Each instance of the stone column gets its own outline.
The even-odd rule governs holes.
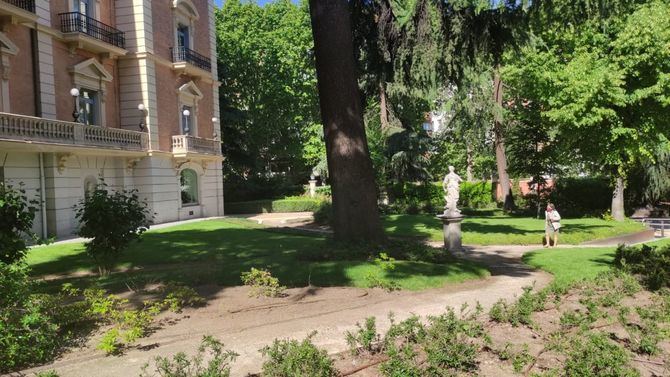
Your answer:
[[[443,225],[444,241],[444,245],[447,250],[453,252],[462,250],[462,246],[461,223],[464,217],[465,216],[460,215],[456,215],[452,216],[448,215],[438,215],[437,217],[442,221]]]

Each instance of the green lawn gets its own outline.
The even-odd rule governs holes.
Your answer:
[[[516,217],[506,216],[498,213],[488,216],[466,216],[462,224],[463,243],[473,245],[503,245],[516,244],[520,245],[541,244],[544,233],[544,220],[525,217]],[[594,218],[579,218],[577,219],[563,219],[559,243],[572,244],[579,244],[586,241],[611,237],[644,230],[642,225],[631,220],[627,220],[621,223]],[[433,215],[390,215],[383,220],[387,233],[398,236],[411,237],[417,237],[439,241],[443,240],[442,223]]]
[[[599,273],[607,270],[612,267],[616,247],[601,247],[597,248],[571,248],[541,249],[527,253],[523,258],[524,262],[534,267],[544,270],[553,274],[555,279],[555,283],[561,285],[585,279],[592,279]],[[646,244],[660,246],[670,244],[670,239],[664,239]]]
[[[453,259],[444,265],[419,262],[398,261],[394,271],[383,272],[373,263],[364,260],[352,261],[333,261],[315,262],[302,260],[297,257],[306,253],[320,253],[329,241],[323,237],[298,235],[260,229],[252,223],[242,220],[225,219],[196,222],[148,232],[142,236],[142,242],[133,244],[120,260],[120,267],[145,269],[141,272],[114,274],[104,279],[92,278],[70,278],[56,282],[71,281],[80,285],[97,283],[112,289],[127,285],[139,286],[157,281],[174,280],[196,285],[213,283],[225,286],[241,285],[240,273],[254,267],[266,267],[285,285],[292,287],[306,286],[310,282],[317,286],[367,286],[366,276],[371,272],[394,279],[403,289],[418,290],[488,276],[488,270],[471,262]],[[81,271],[94,271],[95,267],[81,243],[71,243],[37,247],[28,252],[27,263],[32,267],[33,275],[65,274]],[[57,283],[50,283],[51,289]]]

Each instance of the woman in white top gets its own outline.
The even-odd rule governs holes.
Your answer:
[[[550,244],[551,235],[553,234],[553,246],[556,247],[558,242],[558,236],[559,230],[561,226],[560,222],[561,216],[555,208],[553,204],[548,203],[545,213],[545,240],[544,247],[552,246]]]

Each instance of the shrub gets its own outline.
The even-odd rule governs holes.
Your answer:
[[[547,291],[544,290],[536,293],[532,293],[532,287],[523,287],[524,291],[515,304],[508,304],[505,300],[500,300],[493,305],[489,311],[489,315],[492,320],[503,323],[509,323],[517,327],[519,324],[532,325],[531,314],[534,312],[543,310],[547,299]]]
[[[307,338],[300,342],[293,340],[275,340],[271,346],[267,346],[260,350],[264,357],[269,359],[262,364],[263,376],[270,377],[333,377],[339,375],[334,366],[333,361],[328,355],[326,351],[318,349],[311,340],[316,333],[312,332]]]
[[[650,289],[655,290],[665,287],[670,287],[670,245],[656,247],[654,246],[643,245],[640,247],[620,245],[616,250],[614,262],[616,266],[625,271],[642,276],[642,280]]]
[[[177,313],[181,312],[183,308],[187,306],[192,307],[196,307],[204,305],[205,299],[198,294],[193,288],[177,283],[168,283],[162,290],[165,296],[163,303],[169,310]]]
[[[76,216],[81,225],[77,235],[93,239],[85,244],[87,254],[93,258],[98,266],[101,275],[106,275],[113,267],[117,259],[130,243],[139,239],[140,235],[149,228],[153,216],[148,208],[147,202],[139,199],[136,190],[124,190],[111,193],[103,182],[86,198],[76,206]]]
[[[393,202],[390,208],[392,212],[399,213],[416,214],[422,212],[431,213],[441,211],[444,207],[444,193],[441,182],[434,182],[425,184],[413,183],[406,183],[393,185],[390,189],[389,192]],[[492,193],[492,186],[491,182],[463,182],[460,186],[460,190],[459,207],[480,208],[490,207],[494,204]]]
[[[484,336],[483,326],[475,320],[476,314],[464,319],[459,319],[451,308],[446,313],[436,317],[430,317],[423,346],[426,353],[429,375],[440,375],[446,369],[462,371],[471,371],[477,368],[476,359],[479,347],[473,339]]]
[[[20,260],[25,256],[27,250],[26,239],[28,237],[36,238],[31,229],[37,208],[38,201],[27,199],[24,188],[14,189],[12,186],[6,185],[0,180],[0,262],[10,264]]]
[[[556,180],[549,196],[549,200],[554,203],[564,217],[595,216],[601,216],[611,205],[612,191],[608,179],[602,178],[566,177]]]
[[[301,197],[287,197],[287,198],[275,200],[260,200],[244,202],[240,202],[226,203],[226,213],[231,214],[269,213],[278,212],[316,212],[329,203],[327,200],[315,198]]]
[[[314,220],[317,224],[331,224],[333,217],[333,211],[331,202],[323,202],[319,207],[313,214]]]
[[[51,359],[62,344],[59,332],[60,328],[56,318],[56,311],[58,307],[48,295],[35,295],[30,293],[34,288],[34,283],[29,279],[27,267],[17,264],[8,265],[4,263],[0,263],[0,326],[0,373],[9,372],[28,365],[42,363]]]
[[[575,339],[565,364],[565,375],[570,376],[596,377],[603,376],[639,376],[639,372],[627,366],[629,360],[629,356],[623,348],[609,341],[604,334],[590,334],[584,339]]]
[[[377,333],[376,326],[376,317],[367,317],[363,326],[358,323],[356,323],[357,330],[354,332],[346,331],[346,340],[352,354],[357,355],[362,353],[373,354],[378,353],[380,349],[380,334]]]
[[[144,365],[141,373],[139,377],[229,377],[230,373],[231,365],[239,355],[232,351],[228,350],[224,350],[224,344],[211,336],[204,336],[195,356],[189,358],[184,352],[179,352],[171,358],[158,356],[154,360],[155,366],[153,372],[148,373],[149,363]],[[203,363],[206,358],[208,361],[206,365]]]
[[[374,259],[375,267],[373,271],[368,272],[365,278],[369,288],[381,288],[390,292],[401,289],[398,283],[392,280],[384,278],[382,274],[395,270],[396,264],[395,266],[396,259],[390,256],[386,253],[382,252]]]
[[[264,269],[257,269],[252,267],[249,272],[243,272],[241,275],[241,279],[244,284],[251,287],[249,294],[252,297],[278,297],[282,295],[286,287],[280,286],[278,278],[273,277],[269,271]]]

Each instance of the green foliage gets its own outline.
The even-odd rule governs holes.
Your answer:
[[[170,311],[177,313],[181,312],[184,307],[198,307],[205,304],[205,299],[198,294],[193,288],[177,283],[169,283],[161,289],[165,296],[163,303]]]
[[[384,275],[388,272],[392,272],[396,267],[396,259],[389,256],[386,252],[381,252],[378,257],[374,257],[374,263],[377,268],[369,272],[368,273],[365,278],[369,288],[381,288],[389,292],[397,290],[401,290],[399,284],[393,280],[385,278]]]
[[[51,370],[49,371],[45,371],[37,373],[36,377],[59,377],[59,376],[55,370]]]
[[[556,180],[550,194],[549,199],[556,207],[560,212],[563,217],[576,217],[589,215],[594,216],[599,216],[610,207],[612,189],[606,178],[563,177]]]
[[[625,271],[635,274],[640,275],[643,281],[650,289],[655,290],[665,287],[670,287],[670,245],[656,246],[645,245],[639,246],[629,246],[621,245],[617,248],[614,260],[615,265]]]
[[[153,216],[145,200],[140,200],[136,190],[126,190],[110,192],[103,181],[93,192],[79,203],[75,210],[76,218],[80,221],[79,236],[93,239],[86,243],[86,253],[92,257],[98,266],[100,273],[104,275],[109,273],[122,253],[132,242],[140,239],[140,235],[149,229]]]
[[[489,314],[490,318],[496,322],[507,323],[517,326],[521,324],[528,325],[532,325],[531,314],[538,311],[543,310],[547,299],[547,291],[542,291],[535,293],[532,292],[533,287],[524,287],[524,291],[515,304],[508,304],[505,300],[501,300],[495,303],[491,308]]]
[[[534,357],[529,353],[529,349],[527,344],[523,344],[521,351],[514,351],[512,344],[508,342],[504,345],[503,349],[496,351],[496,352],[501,360],[511,360],[513,368],[516,373],[521,373],[526,365],[533,361]]]
[[[441,182],[420,184],[416,183],[404,183],[391,186],[389,194],[392,196],[393,202],[392,206],[393,212],[402,213],[415,214],[421,212],[431,213],[440,212],[443,208],[445,203],[444,198],[444,193]],[[461,182],[460,189],[459,207],[478,208],[490,208],[494,203],[492,194],[493,190],[491,182]]]
[[[429,375],[440,375],[446,369],[461,371],[473,371],[477,366],[476,359],[479,347],[475,339],[485,336],[482,324],[475,320],[479,313],[480,307],[477,312],[465,318],[458,318],[452,308],[445,313],[435,317],[429,317],[429,325],[426,329],[426,334],[423,344],[423,348],[426,353],[428,366],[427,370]]]
[[[7,264],[0,262],[0,327],[0,374],[16,370],[22,367],[46,362],[54,356],[63,343],[59,331],[61,327],[58,318],[58,306],[49,296],[32,294],[35,283],[29,279],[27,268],[20,264]]]
[[[29,200],[26,195],[25,189],[21,186],[17,189],[0,181],[0,263],[10,264],[19,261],[24,258],[27,250],[26,237],[36,238],[31,229],[37,208],[38,201],[33,200]]]
[[[372,355],[371,354],[379,353],[381,344],[381,337],[376,328],[376,317],[367,317],[363,326],[362,324],[356,323],[357,330],[354,332],[347,331],[345,334],[346,340],[352,355],[358,355],[364,353]]]
[[[298,6],[289,1],[277,1],[262,7],[252,2],[233,0],[226,2],[215,11],[218,61],[221,84],[221,124],[224,137],[223,153],[227,161],[224,167],[225,181],[243,189],[246,184],[259,178],[266,178],[277,172],[283,172],[288,175],[282,179],[302,185],[325,150],[320,129],[319,108],[313,54],[313,40],[307,4]],[[234,198],[234,201],[267,198],[271,196],[259,196],[252,198]]]
[[[588,335],[586,339],[574,340],[565,365],[565,374],[571,376],[597,377],[604,376],[616,376],[625,377],[640,376],[638,371],[627,366],[629,360],[629,356],[623,348],[611,342],[604,334],[597,333],[593,333]]]
[[[263,363],[262,368],[263,376],[272,377],[333,377],[339,375],[333,364],[333,360],[329,357],[326,351],[318,349],[311,340],[316,333],[312,332],[307,338],[300,342],[293,340],[275,340],[272,345],[265,347],[259,351],[268,359]]]
[[[323,199],[304,197],[292,197],[276,200],[263,200],[244,202],[226,203],[226,213],[231,214],[268,213],[279,212],[318,212],[325,206],[331,202]]]
[[[279,280],[271,275],[270,271],[263,269],[257,269],[252,267],[250,271],[241,273],[241,279],[244,284],[251,287],[249,294],[250,297],[281,297],[286,288],[286,287],[280,285]]]
[[[196,355],[190,357],[183,352],[179,352],[171,358],[158,356],[153,361],[154,365],[152,371],[148,371],[149,367],[149,363],[144,364],[140,377],[230,377],[231,365],[239,355],[232,351],[228,350],[224,350],[224,344],[218,340],[211,336],[203,336],[203,338]]]

